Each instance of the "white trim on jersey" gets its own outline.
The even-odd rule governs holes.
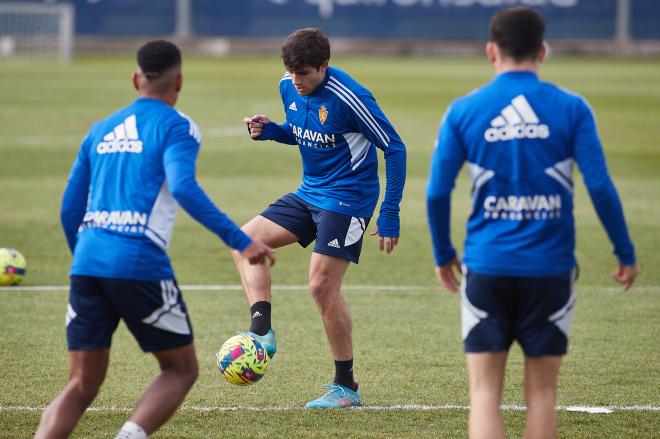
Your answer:
[[[467,297],[466,290],[466,281],[468,270],[466,266],[462,264],[461,295],[461,319],[462,339],[465,340],[473,328],[482,320],[488,317],[488,312],[478,308],[471,303]]]
[[[189,135],[194,138],[197,142],[197,143],[201,144],[202,139],[201,134],[201,130],[197,124],[188,116],[180,111],[177,110],[177,113],[188,121],[190,125],[189,131]]]
[[[288,79],[290,80],[291,78],[291,76],[289,72],[287,72],[289,71],[285,72],[280,81],[281,82]]]
[[[558,182],[572,194],[573,192],[573,182],[572,171],[573,159],[569,158],[554,164],[554,165],[545,169],[545,173],[552,178]]]
[[[494,171],[483,168],[476,164],[467,161],[469,174],[471,178],[473,184],[471,192],[472,201],[474,202],[482,186],[495,175]]]
[[[334,93],[348,105],[382,142],[384,147],[387,147],[390,139],[386,132],[382,129],[373,116],[366,107],[356,95],[354,92],[340,82],[334,77],[331,75],[325,87]]]
[[[371,143],[362,133],[346,133],[342,135],[348,143],[351,155],[351,162],[352,170],[356,170],[362,162],[366,159]]]
[[[357,217],[352,217],[348,232],[347,233],[344,244],[344,248],[358,242],[363,235],[366,229],[366,226],[363,218]]]
[[[171,238],[178,208],[178,204],[170,192],[166,182],[163,183],[154,203],[146,226],[145,235],[164,251],[167,252]]]
[[[154,311],[147,317],[142,320],[142,322],[160,329],[179,334],[187,335],[191,334],[191,330],[188,321],[186,313],[182,310],[178,301],[179,291],[173,280],[161,280],[160,284],[162,293],[163,305]]]

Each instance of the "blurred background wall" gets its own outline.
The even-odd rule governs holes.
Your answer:
[[[621,55],[646,55],[657,56],[660,52],[660,0],[45,0],[0,0],[0,53],[3,39],[12,34],[12,20],[16,21],[18,16],[2,14],[2,5],[33,4],[70,9],[73,35],[71,43],[77,52],[120,51],[134,50],[135,45],[147,38],[160,37],[174,38],[188,50],[219,55],[228,53],[278,50],[283,37],[300,27],[320,27],[331,37],[335,52],[427,54],[472,54],[480,51],[487,36],[488,20],[498,8],[519,4],[527,4],[538,8],[547,19],[547,36],[555,52]]]

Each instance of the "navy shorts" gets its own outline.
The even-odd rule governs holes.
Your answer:
[[[322,209],[307,203],[293,193],[289,193],[270,205],[260,215],[285,228],[296,236],[300,245],[306,247],[315,240],[314,252],[346,259],[357,264],[360,256],[363,236],[369,222],[369,218],[354,217]]]
[[[507,351],[515,339],[519,342],[526,356],[535,357],[546,355],[562,355],[566,353],[575,299],[573,288],[576,270],[572,270],[564,275],[548,277],[518,277],[496,276],[474,273],[463,267],[463,277],[461,290],[462,324],[462,334],[466,353]]]
[[[117,279],[72,275],[69,301],[66,316],[68,350],[89,350],[110,348],[112,336],[121,317],[144,352],[158,351],[176,348],[190,344],[193,340],[192,328],[187,313],[186,307],[175,279],[156,281]]]

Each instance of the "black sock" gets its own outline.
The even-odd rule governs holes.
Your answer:
[[[260,301],[255,303],[250,307],[251,321],[250,331],[258,335],[266,335],[271,328],[271,303],[266,301]]]
[[[335,376],[334,383],[339,384],[350,389],[354,391],[356,390],[353,374],[353,359],[349,359],[351,360],[339,361],[335,360],[335,366],[336,372]]]

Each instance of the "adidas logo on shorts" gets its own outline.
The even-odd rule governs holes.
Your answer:
[[[334,239],[326,244],[328,245],[328,246],[336,248],[340,248],[340,243],[339,245],[338,239]]]
[[[548,125],[539,123],[539,119],[524,95],[521,94],[512,99],[511,104],[505,107],[501,112],[501,114],[491,121],[491,127],[485,131],[484,137],[487,142],[492,143],[499,141],[506,141],[516,139],[545,139],[549,137],[550,133]]]

